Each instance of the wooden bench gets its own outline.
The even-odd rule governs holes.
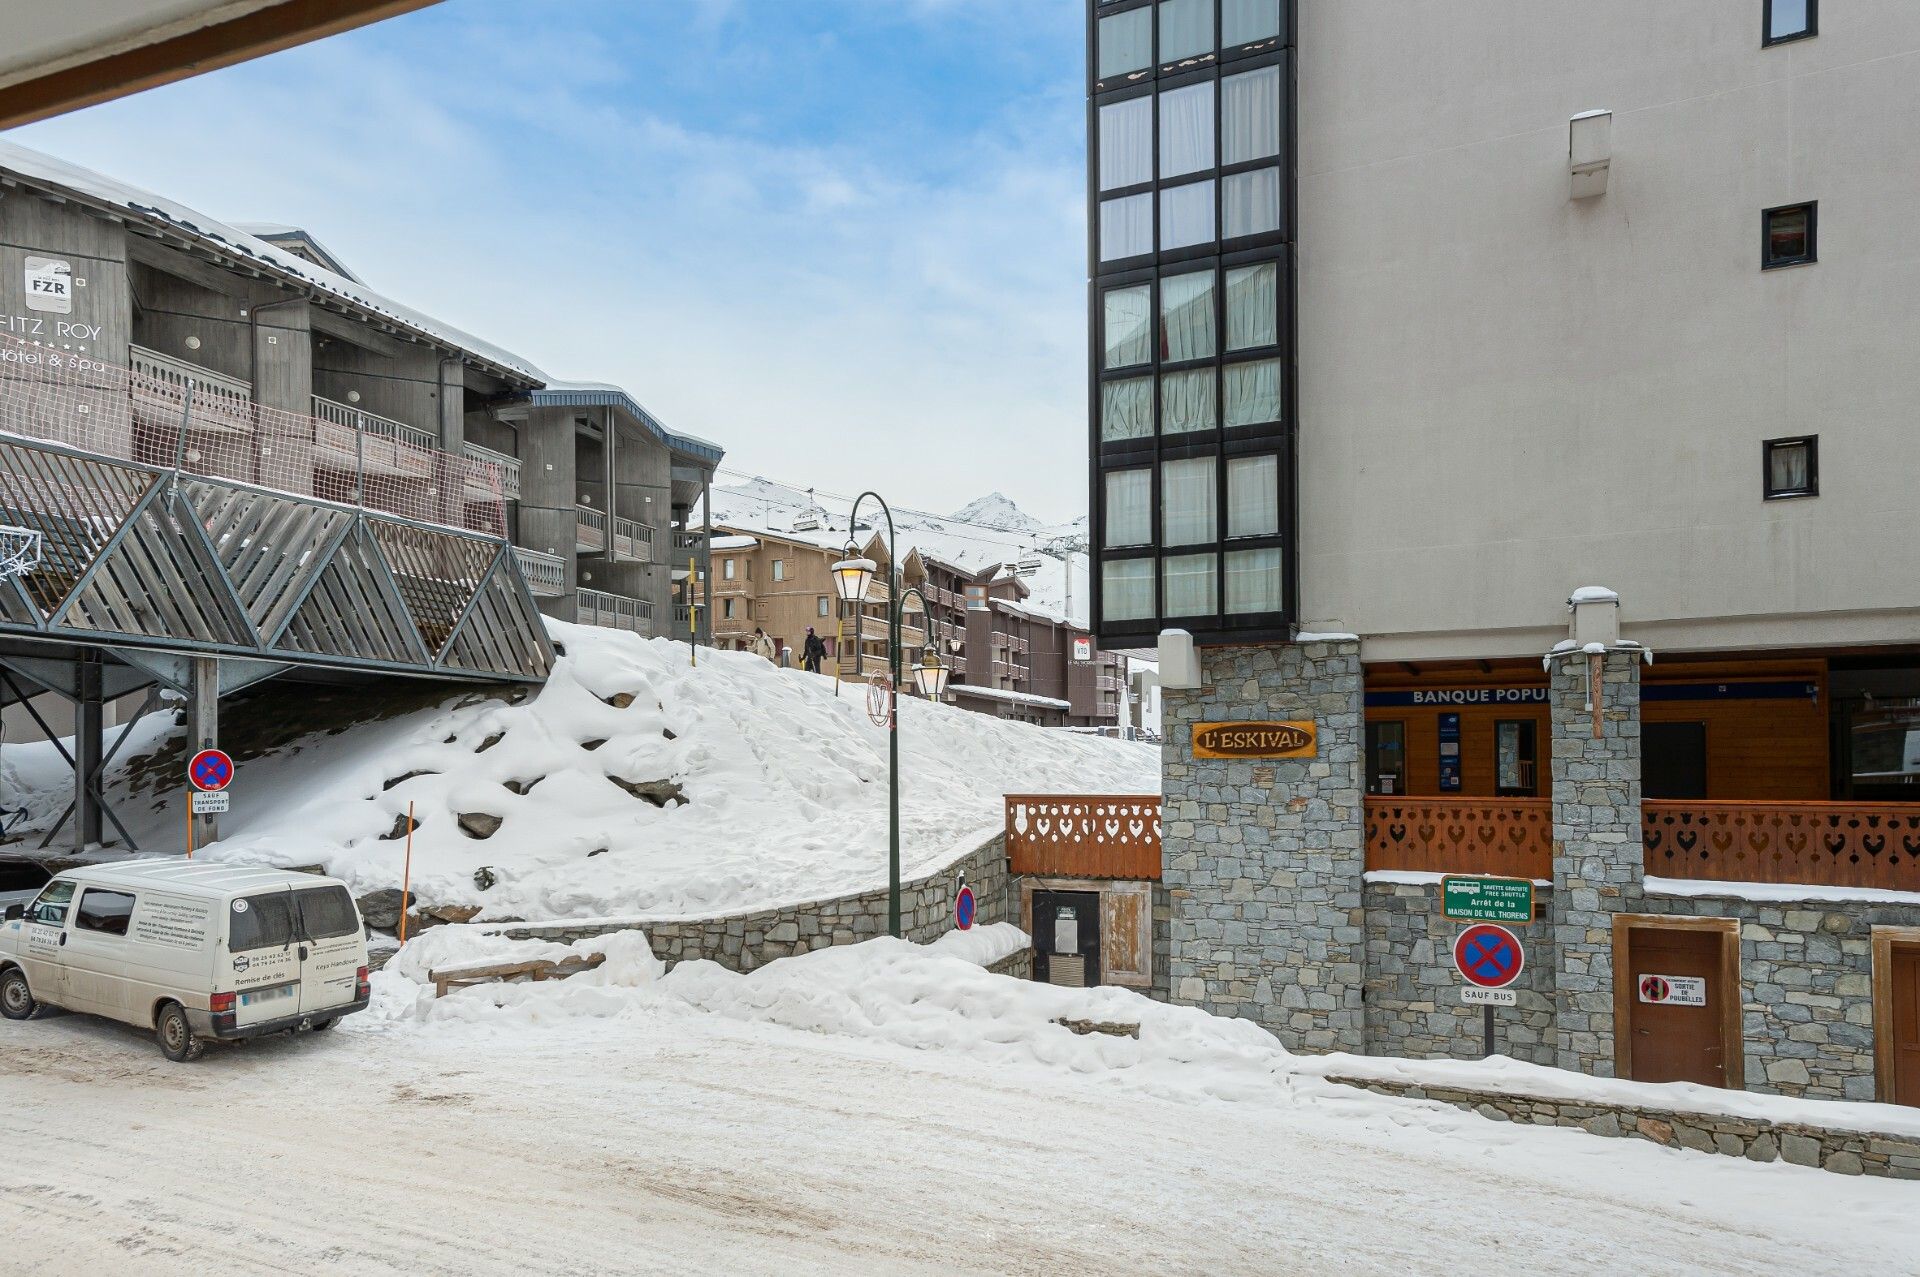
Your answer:
[[[492,982],[535,981],[562,979],[599,967],[606,960],[603,953],[557,960],[542,960],[484,965],[472,965],[435,969],[429,972],[429,980],[434,984],[436,998],[443,997],[452,989]]]

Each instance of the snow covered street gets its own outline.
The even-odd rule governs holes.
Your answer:
[[[1059,997],[1130,999],[1114,989],[1080,994],[1021,984],[883,943],[866,954],[830,950],[739,978],[698,963],[629,988],[581,977],[555,985],[466,990],[412,1015],[398,975],[386,979],[375,1011],[330,1034],[266,1040],[186,1068],[166,1064],[143,1035],[78,1015],[0,1025],[0,1097],[10,1134],[0,1174],[0,1269],[50,1271],[45,1244],[59,1238],[59,1269],[143,1272],[1144,1272],[1167,1273],[1434,1272],[1471,1265],[1578,1272],[1912,1271],[1920,1254],[1920,1189],[1493,1122],[1448,1109],[1387,1100],[1286,1073],[1245,1029],[1174,1008],[1149,1013],[1141,1041],[1079,1038],[1044,1023]],[[976,1041],[954,1042],[947,1023],[972,1023]]]

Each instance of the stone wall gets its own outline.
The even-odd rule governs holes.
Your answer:
[[[1197,690],[1163,689],[1164,872],[1170,907],[1168,972],[1173,999],[1220,1014],[1251,1018],[1277,1034],[1291,1050],[1364,1050],[1362,880],[1363,864],[1363,682],[1357,640],[1333,640],[1294,645],[1200,648],[1204,686]],[[1196,760],[1191,753],[1191,727],[1200,721],[1312,720],[1319,731],[1316,757],[1298,760]]]
[[[888,892],[884,889],[751,913],[700,918],[600,923],[561,922],[507,925],[498,929],[512,938],[572,941],[624,930],[642,930],[648,937],[654,955],[670,967],[685,960],[708,959],[734,971],[749,971],[775,959],[835,945],[855,943],[888,934]],[[976,926],[1014,920],[1018,902],[1011,901],[1004,835],[998,835],[957,862],[937,872],[902,884],[902,930],[906,937],[924,944],[953,929],[955,879],[963,873],[976,898]]]
[[[1466,924],[1445,918],[1437,885],[1369,883],[1365,891],[1367,948],[1366,989],[1367,1053],[1421,1058],[1480,1059],[1484,1052],[1484,1010],[1461,1002],[1462,981],[1453,964],[1453,939]],[[1511,925],[1526,949],[1526,965],[1514,987],[1519,1005],[1495,1008],[1495,1051],[1544,1066],[1555,1064],[1555,955],[1552,928],[1544,919],[1529,926]],[[1552,893],[1536,888],[1543,903]]]
[[[1904,1179],[1920,1179],[1920,1140],[1887,1136],[1868,1131],[1799,1124],[1775,1123],[1764,1119],[1553,1099],[1445,1086],[1425,1086],[1407,1082],[1332,1076],[1327,1080],[1401,1098],[1429,1099],[1473,1111],[1491,1120],[1580,1129],[1593,1135],[1646,1139],[1659,1144],[1765,1162],[1780,1160],[1843,1174],[1866,1174]]]

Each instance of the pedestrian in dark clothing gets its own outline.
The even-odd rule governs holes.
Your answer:
[[[820,673],[823,660],[826,654],[825,642],[817,635],[812,627],[808,627],[807,634],[803,648],[803,667],[809,672]]]

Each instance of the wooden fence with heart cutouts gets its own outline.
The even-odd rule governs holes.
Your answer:
[[[1045,877],[1159,881],[1162,875],[1161,802],[1159,795],[1088,796],[1066,795],[1008,795],[1005,800],[1007,852],[1013,874]]]
[[[1462,799],[1395,797],[1366,798],[1366,868],[1370,871],[1400,871],[1475,874],[1550,880],[1552,876],[1552,801],[1548,799]]]
[[[1649,800],[1643,803],[1643,839],[1646,873],[1664,877],[1720,881],[1820,885],[1920,892],[1920,804],[1793,801],[1789,802]]]

